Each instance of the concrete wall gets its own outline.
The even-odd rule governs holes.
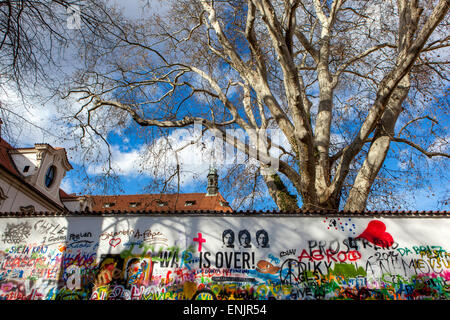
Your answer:
[[[416,217],[406,218],[368,217],[282,216],[247,217],[215,216],[120,216],[0,218],[0,299],[275,299],[449,299],[450,272],[450,219],[442,217]]]
[[[36,211],[47,211],[51,208],[43,206],[41,202],[37,200],[39,196],[32,197],[25,191],[27,190],[25,187],[18,184],[14,184],[7,180],[4,180],[3,177],[0,177],[0,187],[3,191],[5,196],[8,197],[4,201],[0,201],[0,212],[20,212],[20,207],[24,206],[28,206],[33,205]]]

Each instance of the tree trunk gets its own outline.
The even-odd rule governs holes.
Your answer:
[[[297,202],[297,198],[295,195],[291,195],[288,191],[285,185],[277,173],[271,173],[270,170],[262,169],[261,170],[262,175],[266,183],[270,195],[273,199],[280,210],[298,210],[299,208]]]
[[[392,96],[377,128],[367,156],[355,179],[354,183],[351,189],[344,209],[350,211],[361,211],[366,208],[367,200],[372,186],[378,173],[382,166],[389,150],[391,140],[394,135],[395,124],[402,110],[402,104],[409,91],[410,86],[409,73],[399,84]]]
[[[378,173],[382,166],[389,150],[391,140],[394,136],[395,125],[402,110],[402,104],[408,94],[410,87],[410,71],[400,80],[389,100],[385,110],[375,131],[373,140],[368,153],[364,162],[356,177],[345,206],[345,210],[354,211],[365,210],[368,197],[372,186]],[[402,56],[405,56],[410,49],[414,41],[414,37],[422,10],[418,5],[417,1],[410,2],[403,0],[398,2],[400,14],[399,17],[399,34],[398,47],[399,57],[396,64],[400,62]]]

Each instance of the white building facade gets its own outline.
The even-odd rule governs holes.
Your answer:
[[[49,212],[83,211],[90,209],[90,202],[88,197],[81,196],[69,195],[60,188],[61,183],[66,174],[69,170],[73,169],[67,158],[66,152],[64,148],[55,148],[48,144],[35,144],[34,147],[22,148],[15,148],[0,137],[0,212],[22,212],[27,213],[51,211]]]

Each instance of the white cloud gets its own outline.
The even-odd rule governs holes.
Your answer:
[[[2,116],[10,137],[14,141],[10,141],[18,146],[28,146],[40,142],[45,142],[54,145],[59,146],[60,141],[64,134],[60,126],[56,125],[56,121],[55,117],[58,113],[54,104],[49,103],[44,105],[38,102],[23,101],[18,94],[11,90],[4,90],[0,96],[2,103]]]
[[[146,145],[141,145],[133,147],[129,145],[126,149],[118,145],[111,145],[111,166],[119,176],[128,177],[135,177],[141,174],[147,177],[156,178],[160,178],[167,173],[171,174],[177,165],[177,159],[174,152],[177,151],[178,159],[180,165],[181,179],[184,184],[192,183],[195,174],[203,174],[209,167],[209,158],[205,151],[207,148],[200,143],[196,144],[191,144],[189,138],[186,134],[187,130],[180,129],[180,132],[176,131],[166,139],[161,137],[157,139],[152,146]],[[103,159],[100,163],[89,165],[87,170],[89,174],[95,175],[105,173],[107,169],[106,154],[104,152]],[[171,147],[166,143],[169,141]]]
[[[168,137],[160,137],[151,145],[127,146],[111,145],[111,151],[112,155],[111,164],[116,173],[121,176],[132,177],[141,175],[152,178],[160,178],[173,174],[178,164],[180,167],[180,181],[183,186],[194,182],[195,177],[205,175],[213,162],[219,171],[223,171],[229,166],[235,163],[245,163],[248,159],[243,154],[217,138],[212,139],[212,134],[208,132],[202,136],[200,128],[189,129],[181,128],[173,131]],[[106,172],[106,158],[104,157],[102,162],[97,164],[91,164],[88,168],[88,174],[100,174]],[[290,150],[286,142],[281,139],[283,135],[275,137],[276,133],[271,135],[274,141]],[[277,157],[279,154],[279,149],[271,150],[272,156]],[[236,130],[231,134],[236,135]],[[255,161],[250,160],[251,164]]]
[[[138,148],[132,149],[128,151],[121,151],[120,146],[116,145],[111,145],[111,165],[114,170],[116,170],[116,173],[123,176],[132,175],[138,175],[138,165],[139,155],[142,151]],[[88,174],[96,175],[101,174],[106,172],[107,168],[107,152],[104,152],[103,156],[99,161],[99,163],[92,163],[88,165],[87,170]]]

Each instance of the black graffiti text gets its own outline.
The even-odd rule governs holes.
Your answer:
[[[255,269],[255,256],[254,252],[224,252],[220,251],[213,254],[207,251],[205,252],[200,252],[199,267],[202,268],[209,268],[213,262],[216,268],[221,268],[232,269],[230,268],[239,269]]]

